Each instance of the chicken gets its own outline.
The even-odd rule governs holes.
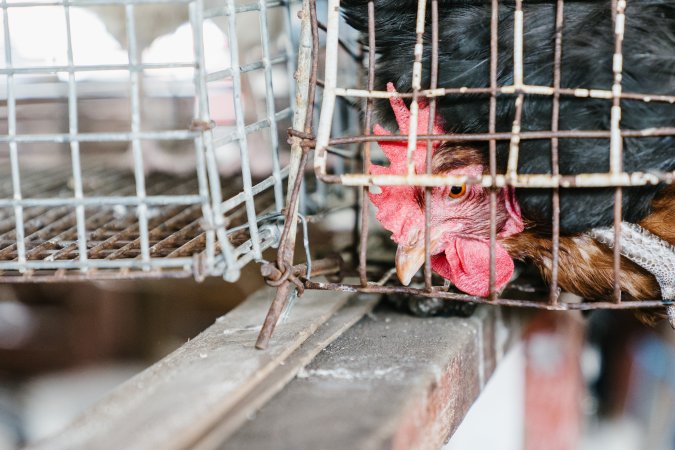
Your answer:
[[[489,192],[477,184],[433,189],[431,200],[431,244],[433,270],[469,294],[484,296],[489,294]],[[561,288],[592,300],[611,298],[614,277],[612,249],[588,235],[588,231],[613,224],[613,188],[560,190],[560,259],[558,281]],[[672,94],[675,79],[675,3],[671,0],[634,0],[627,3],[622,86],[625,93]],[[498,190],[496,264],[496,286],[502,290],[514,271],[513,259],[532,261],[550,281],[552,258],[551,227],[551,190],[502,188]],[[610,1],[567,0],[564,7],[561,71],[561,87],[612,90],[614,41]],[[439,1],[439,87],[489,87],[491,2]],[[394,2],[375,0],[375,37],[376,47],[375,88],[382,91],[390,81],[389,91],[411,92],[417,1]],[[399,245],[397,255],[398,278],[406,285],[424,260],[424,190],[416,187],[382,187],[382,193],[370,195],[378,210],[377,217]],[[524,82],[529,85],[553,85],[555,1],[541,0],[524,4]],[[675,188],[662,185],[623,188],[622,220],[639,225],[671,245],[675,244]],[[434,133],[487,133],[489,98],[472,95],[438,97]],[[675,171],[674,136],[623,139],[623,167],[625,171]],[[477,175],[488,173],[487,143],[435,143],[431,170],[437,174]],[[559,144],[559,173],[609,172],[608,139],[560,139]],[[560,96],[560,130],[609,130],[611,102],[606,99]],[[673,103],[622,100],[621,128],[638,130],[672,126],[675,110]],[[498,85],[513,85],[513,3],[499,2]],[[624,256],[620,283],[625,299],[661,299],[660,285],[653,275]],[[552,173],[550,143],[545,140],[520,141],[519,174]],[[375,100],[375,119],[384,126],[376,126],[375,134],[387,134],[397,126],[406,134],[409,114],[403,99]],[[551,97],[527,94],[523,105],[521,131],[551,130]],[[380,143],[390,167],[373,166],[373,173],[405,173],[405,144]],[[343,0],[341,4],[346,21],[360,32],[367,32],[367,1]],[[514,96],[498,96],[496,130],[510,132],[514,116]],[[429,88],[431,49],[430,12],[428,7],[423,50],[422,88]],[[504,173],[508,151],[508,141],[497,145],[498,173]],[[425,143],[421,143],[414,155],[417,173],[425,172]],[[417,129],[426,130],[428,114],[424,108]],[[652,322],[654,315],[644,313],[641,319]]]
[[[467,294],[485,297],[489,295],[490,251],[489,190],[478,184],[432,188],[430,210],[430,248],[432,269]],[[503,289],[513,276],[515,259],[534,263],[548,282],[551,278],[552,260],[552,244],[550,235],[541,234],[528,218],[523,215],[513,188],[506,186],[497,190],[495,261],[495,283],[497,291]],[[369,197],[378,210],[376,217],[385,228],[392,232],[392,238],[398,245],[396,260],[397,275],[406,286],[424,263],[424,219],[425,197],[423,188],[412,186],[381,186],[379,192],[372,192]],[[565,290],[591,300],[607,299],[614,293],[613,250],[584,233],[577,233],[560,239],[558,284]],[[432,144],[432,173],[465,176],[479,176],[487,172],[488,166],[484,152],[474,147],[450,145],[435,140]],[[675,186],[670,186],[659,194],[651,204],[651,213],[639,223],[641,227],[675,246]],[[629,299],[655,299],[661,297],[660,285],[652,274],[627,258],[622,258],[620,286]],[[380,141],[380,147],[390,162],[389,166],[371,165],[371,174],[405,174],[407,167],[407,142]],[[402,134],[408,134],[410,114],[402,98],[394,96],[390,101]],[[425,173],[426,143],[421,140],[412,154],[416,173]],[[422,100],[418,118],[418,128],[427,125],[430,110]],[[660,316],[649,313],[641,313],[637,317],[651,324]],[[391,135],[384,127],[377,125],[373,129],[376,135]],[[432,134],[445,134],[437,118]],[[394,92],[393,85],[389,85],[390,92]]]
[[[624,92],[672,95],[675,82],[675,0],[633,0],[627,3],[625,29],[622,86]],[[444,0],[439,2],[438,87],[489,87],[491,6],[489,1]],[[564,23],[562,34],[561,87],[612,90],[614,41],[610,1],[567,0],[564,4]],[[397,1],[375,0],[375,40],[378,57],[375,70],[375,89],[383,90],[392,81],[398,92],[412,92],[412,64],[414,57],[417,2],[413,0]],[[524,83],[530,85],[552,86],[553,80],[555,0],[539,0],[524,3]],[[582,232],[591,228],[611,225],[613,220],[613,188],[599,189],[565,189],[560,192],[560,228],[563,235]],[[489,103],[487,96],[453,95],[437,98],[437,110],[442,128],[451,133],[483,133],[488,131]],[[675,170],[674,136],[624,139],[623,167],[626,172]],[[560,174],[609,171],[608,139],[560,139],[559,144]],[[609,130],[611,100],[560,96],[559,130]],[[622,100],[621,128],[639,130],[656,127],[672,127],[675,115],[675,105],[671,103]],[[498,60],[498,86],[513,85],[513,2],[501,1],[499,11]],[[524,216],[531,221],[530,225],[550,234],[551,226],[551,191],[546,189],[521,189],[516,195]],[[551,173],[550,143],[545,140],[524,140],[520,143],[519,174]],[[647,215],[652,201],[664,186],[627,187],[623,191],[623,220],[636,223]],[[552,101],[549,96],[527,95],[524,101],[521,124],[522,131],[550,130]],[[341,0],[346,21],[360,32],[367,33],[367,2],[363,0]],[[514,115],[514,97],[505,95],[497,98],[496,131],[510,133]],[[431,51],[430,8],[427,7],[423,57],[422,88],[429,88]],[[388,128],[395,128],[394,116],[386,100],[375,100],[375,119]],[[508,153],[508,142],[500,141],[497,147],[499,172],[503,173]],[[475,143],[475,147],[487,153],[487,143]]]

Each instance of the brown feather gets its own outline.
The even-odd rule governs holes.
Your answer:
[[[658,196],[652,201],[652,213],[645,217],[640,223],[642,227],[673,245],[675,245],[675,185],[670,185]]]
[[[614,281],[613,260],[613,250],[585,235],[560,236],[558,284],[562,289],[590,300],[606,300],[612,298]],[[502,243],[511,256],[516,259],[534,262],[547,282],[551,281],[552,241],[549,236],[541,236],[529,230],[505,239]],[[672,244],[675,244],[675,186],[669,186],[652,202],[652,213],[639,223],[642,227]],[[622,257],[620,282],[622,290],[629,299],[640,300],[659,299],[661,295],[659,285],[651,274],[629,260]],[[636,311],[636,316],[645,323],[652,324],[659,319],[665,317],[662,312],[646,311]]]
[[[592,301],[612,299],[614,282],[613,250],[588,236],[580,234],[571,236],[561,236],[559,250],[558,283],[562,289]],[[552,258],[552,240],[550,235],[542,235],[526,227],[525,231],[501,240],[503,246],[512,258],[535,263],[546,282],[551,282]],[[670,185],[657,196],[652,203],[652,212],[640,222],[640,226],[675,246],[675,185]],[[651,300],[661,298],[660,288],[654,276],[626,258],[621,257],[620,285],[625,299],[638,300]],[[484,153],[474,148],[456,144],[443,143],[434,155],[433,166],[433,173],[443,173],[473,164],[483,165],[487,174],[488,168]],[[642,321],[648,324],[652,324],[665,316],[665,312],[653,310],[636,310],[635,315]],[[417,196],[423,206],[423,189],[418,189]]]

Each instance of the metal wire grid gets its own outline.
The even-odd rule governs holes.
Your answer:
[[[87,255],[98,264],[86,273],[66,270],[74,266],[78,251],[77,232],[77,217],[71,205],[58,205],[56,200],[54,206],[33,206],[24,208],[27,266],[43,261],[53,262],[59,267],[57,271],[31,270],[28,275],[12,270],[1,273],[5,281],[19,282],[52,281],[64,279],[152,277],[165,276],[177,277],[192,276],[199,279],[207,275],[204,254],[206,242],[201,205],[196,202],[191,205],[168,204],[164,205],[150,205],[148,209],[148,233],[150,258],[158,259],[156,265],[164,271],[152,270],[148,271],[138,270],[133,262],[141,253],[138,221],[133,209],[120,203],[104,205],[85,204],[85,226],[88,230]],[[134,194],[134,178],[100,167],[96,169],[89,168],[84,178],[84,184],[94,183],[98,194],[114,199]],[[168,178],[153,174],[147,180],[148,195],[180,195],[197,189],[197,180],[193,178]],[[14,261],[17,256],[16,233],[13,215],[0,213],[0,261]],[[30,185],[57,198],[65,193],[63,187],[71,180],[70,171],[50,172],[49,183],[41,184],[34,180]],[[227,232],[228,240],[236,245],[235,256],[244,263],[251,260],[249,233],[238,225]],[[227,219],[233,225],[246,223],[245,209],[238,208],[228,214]],[[259,231],[264,245],[279,239],[275,228],[269,227]],[[266,192],[256,199],[256,206],[261,208],[273,202],[273,193]],[[24,173],[27,178],[45,179],[42,172],[32,173]],[[176,265],[181,260],[182,266]]]
[[[301,292],[304,288],[377,293],[400,293],[473,302],[558,310],[612,308],[617,309],[662,307],[671,303],[664,300],[622,301],[618,277],[620,270],[620,245],[614,245],[614,301],[570,303],[560,301],[558,283],[558,259],[560,231],[559,188],[580,187],[615,187],[614,222],[615,242],[620,243],[621,187],[674,182],[675,172],[626,173],[622,167],[622,138],[641,137],[675,135],[675,127],[640,130],[621,130],[621,99],[675,103],[675,96],[623,92],[621,84],[625,0],[613,0],[612,7],[615,48],[613,59],[613,85],[611,90],[561,88],[560,83],[564,0],[556,3],[553,86],[525,85],[523,78],[523,0],[515,0],[513,86],[497,86],[497,42],[499,0],[491,1],[490,87],[466,87],[452,88],[438,87],[438,0],[431,0],[431,77],[429,89],[421,89],[423,41],[427,0],[418,0],[417,13],[415,59],[412,63],[412,92],[394,94],[411,100],[409,135],[371,136],[373,98],[390,98],[392,93],[374,90],[375,58],[375,9],[373,0],[368,3],[368,38],[367,89],[338,87],[339,48],[346,48],[351,56],[360,57],[339,38],[340,0],[329,0],[326,26],[318,22],[315,2],[305,1],[306,16],[311,17],[314,63],[299,67],[309,77],[309,86],[323,88],[320,117],[315,137],[307,130],[293,133],[301,142],[305,155],[315,148],[314,166],[317,179],[324,183],[359,187],[362,212],[356,224],[358,232],[358,271],[360,285],[304,279],[305,265],[292,266],[294,257],[280,253],[275,267],[267,267],[263,272],[280,287],[267,316],[256,345],[265,348],[294,283]],[[432,187],[464,184],[479,184],[490,189],[490,295],[486,298],[448,291],[447,286],[432,285],[430,257],[430,192]],[[495,288],[496,189],[507,185],[522,188],[548,188],[552,189],[553,213],[552,222],[553,270],[547,301],[517,298],[500,298]],[[390,186],[408,185],[425,187],[425,246],[424,287],[417,288],[387,285],[396,269],[387,270],[376,282],[368,280],[372,262],[368,258],[368,189],[373,186]],[[442,95],[475,94],[488,95],[490,99],[488,133],[432,135],[432,119],[426,131],[416,129],[420,97],[428,99],[431,119],[435,116],[436,99]],[[476,177],[431,174],[431,143],[434,139],[452,142],[489,142],[489,174]],[[610,169],[609,173],[587,173],[575,175],[560,175],[558,164],[558,141],[565,138],[610,139]],[[559,130],[559,96],[612,99],[610,130]],[[407,140],[408,173],[404,175],[370,175],[370,143],[377,141],[398,141]],[[527,139],[550,139],[553,167],[553,174],[521,174],[517,172],[520,142]],[[550,131],[521,131],[520,122],[525,94],[552,96],[552,126]],[[352,98],[366,98],[362,134],[358,136],[338,136],[333,124],[338,98],[350,103]],[[362,145],[363,172],[350,173],[328,172],[328,154],[341,155],[334,148],[348,144]],[[515,115],[511,132],[496,132],[496,95],[514,95]],[[420,139],[427,142],[426,174],[415,174],[412,153]],[[505,175],[497,174],[496,145],[498,140],[509,142],[507,169]],[[326,30],[324,80],[317,79],[319,29]],[[328,259],[313,262],[324,274],[345,273],[344,262]],[[516,281],[510,285],[509,295],[520,290],[532,293],[532,285]],[[285,235],[296,220],[287,220]],[[295,190],[289,200],[292,205],[297,199]],[[303,170],[306,158],[297,164]]]
[[[207,83],[223,79],[231,79],[234,87],[234,106],[236,121],[236,129],[215,138],[213,133],[204,133],[202,143],[205,150],[208,174],[211,185],[213,224],[208,224],[216,230],[217,239],[224,251],[225,267],[226,265],[225,280],[234,281],[238,278],[240,267],[252,259],[262,259],[262,250],[276,243],[272,241],[263,242],[259,234],[254,197],[270,187],[274,188],[276,212],[280,212],[284,203],[282,181],[288,174],[288,168],[281,169],[279,159],[278,122],[291,117],[294,103],[293,77],[295,60],[295,45],[291,39],[292,33],[290,19],[290,3],[259,1],[254,4],[235,6],[234,0],[227,0],[225,8],[213,8],[202,15],[203,7],[203,0],[197,0],[196,7],[191,10],[191,18],[199,24],[203,23],[203,19],[227,16],[228,23],[228,41],[231,47],[231,68],[208,74],[202,72],[199,81],[199,118],[202,124],[209,124],[210,120],[207,105]],[[223,203],[220,191],[215,154],[215,148],[237,141],[240,152],[243,186],[243,192]],[[240,66],[236,23],[237,13],[259,10],[262,49],[263,53],[262,60],[244,67]],[[266,109],[267,115],[265,119],[249,125],[245,124],[241,93],[241,72],[264,69],[265,77]],[[254,186],[252,182],[247,136],[255,131],[269,127],[272,143],[271,147],[273,166],[273,174],[265,180]],[[233,248],[227,249],[228,244],[224,214],[229,210],[241,203],[245,204],[249,230],[251,238],[249,243],[243,244],[250,246],[248,260],[238,262]],[[272,7],[282,7],[286,8],[285,23],[287,37],[286,54],[273,60],[269,47],[270,39],[267,26],[267,10]],[[281,111],[275,111],[271,68],[274,63],[286,63],[289,83],[289,107]],[[207,267],[215,263],[210,254],[207,247]],[[203,54],[200,54],[200,65],[204,66]],[[198,26],[197,35],[201,38],[201,30]],[[205,217],[211,216],[205,212]]]
[[[272,65],[283,64],[291,81],[295,61],[290,19],[291,3],[265,0],[237,5],[231,0],[224,7],[205,9],[203,0],[142,0],[64,1],[12,3],[2,0],[6,68],[0,69],[5,78],[8,132],[0,141],[8,146],[10,166],[6,179],[11,179],[11,190],[1,193],[0,206],[3,210],[0,261],[2,275],[12,281],[99,277],[222,275],[229,281],[236,281],[241,267],[252,260],[261,258],[261,252],[279,241],[274,227],[259,228],[256,212],[280,211],[284,200],[282,182],[289,172],[279,164],[278,123],[291,116],[294,95],[291,82],[288,108],[275,111]],[[65,15],[67,46],[67,66],[16,67],[13,63],[8,9],[59,5]],[[147,69],[194,68],[195,116],[191,128],[163,131],[141,131],[141,78]],[[125,9],[128,64],[74,65],[70,8],[93,5],[122,5]],[[131,130],[127,132],[81,133],[78,127],[78,97],[76,75],[81,72],[100,72],[122,70],[129,74],[131,109]],[[141,63],[136,38],[136,6],[146,4],[175,4],[187,7],[194,40],[194,62]],[[68,134],[17,134],[17,100],[15,92],[15,75],[51,74],[68,73]],[[194,142],[196,180],[164,182],[156,177],[145,178],[141,143],[145,140]],[[130,142],[133,153],[133,179],[129,180],[112,170],[87,168],[81,163],[81,142]],[[20,145],[30,143],[69,143],[71,170],[42,173],[20,172]],[[231,67],[222,71],[207,73],[203,48],[204,20],[226,17]],[[260,20],[262,60],[243,66],[239,60],[236,30],[237,14],[256,10]],[[263,69],[265,78],[266,118],[251,124],[245,124],[241,101],[241,74]],[[253,185],[247,145],[247,135],[266,128],[270,132],[273,175]],[[236,126],[232,129],[215,125],[210,118],[209,84],[220,80],[232,80]],[[214,154],[218,148],[235,142],[240,150],[242,176],[227,181],[224,190]],[[279,55],[271,55],[266,13],[271,7],[284,9],[285,51]],[[86,195],[84,184],[93,179],[100,188]],[[246,208],[245,221],[239,220],[241,204]],[[229,225],[238,226],[231,232],[226,231]],[[248,237],[242,243],[242,230]]]

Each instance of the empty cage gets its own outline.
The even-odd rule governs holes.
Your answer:
[[[228,281],[237,281],[242,265],[262,258],[262,251],[277,244],[290,160],[285,131],[291,125],[295,102],[295,69],[299,28],[295,15],[300,6],[294,2],[192,1],[64,1],[2,2],[3,63],[0,72],[4,107],[1,134],[3,181],[0,196],[1,231],[0,265],[3,281],[22,282],[91,278],[222,276]]]

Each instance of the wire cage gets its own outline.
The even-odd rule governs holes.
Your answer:
[[[469,302],[563,310],[603,308],[662,308],[673,303],[670,298],[635,301],[620,299],[622,188],[673,182],[674,172],[625,172],[622,163],[622,139],[675,135],[675,128],[621,129],[621,101],[675,104],[675,95],[626,92],[622,91],[622,48],[626,3],[618,0],[607,11],[615,24],[612,89],[564,88],[560,82],[564,1],[556,1],[553,85],[527,85],[523,76],[524,26],[522,0],[513,1],[513,84],[497,84],[498,0],[491,0],[489,86],[442,86],[438,85],[439,0],[418,1],[416,29],[406,30],[415,36],[414,58],[410,62],[412,92],[398,93],[375,89],[375,2],[368,2],[368,34],[362,41],[340,21],[340,1],[251,1],[165,0],[1,1],[4,56],[0,71],[6,125],[0,132],[3,182],[0,186],[0,273],[3,283],[108,278],[221,276],[235,282],[243,265],[257,260],[268,284],[278,288],[256,346],[264,348],[287,302],[305,289],[316,289],[405,294]],[[424,272],[410,288],[393,283],[394,267],[382,256],[387,239],[377,240],[368,193],[385,186],[418,186],[427,199],[433,188],[465,184],[483,186],[490,191],[490,251],[489,296],[467,295],[432,277],[428,202],[424,202]],[[598,302],[566,303],[559,297],[560,190],[578,187],[609,187],[615,189],[613,247],[614,298]],[[496,289],[495,190],[504,186],[552,190],[552,269],[549,287],[542,289],[523,276],[511,282],[505,290]],[[522,141],[550,140],[552,161],[558,160],[558,141],[568,139],[607,139],[611,170],[605,173],[561,174],[556,162],[549,173],[533,174],[517,172]],[[470,134],[439,134],[417,126],[421,101],[427,101],[433,118],[438,99],[470,93],[489,101],[488,131]],[[431,173],[432,141],[483,142],[489,149],[489,172],[475,176],[441,175]],[[307,236],[307,222],[322,222],[332,211],[354,210],[353,242],[336,255],[318,255]],[[602,130],[559,130],[557,118],[561,97],[605,100],[612,115],[609,128]],[[389,136],[373,135],[375,100],[403,97],[411,109],[409,132]],[[372,142],[407,142],[407,174],[374,174],[370,167],[382,159]],[[525,131],[520,119],[527,96],[550,96],[552,121],[550,130]],[[117,42],[106,50],[86,51],[93,31],[82,26],[95,18]],[[496,130],[497,99],[513,98],[515,117],[509,132]],[[60,26],[20,40],[21,32],[40,17],[36,10]],[[50,46],[54,57],[39,59],[17,45],[28,40]],[[426,173],[415,173],[411,154],[420,142],[426,142]],[[298,224],[304,231],[305,264],[293,263]],[[495,152],[503,142],[509,150],[506,172],[497,171]],[[263,251],[278,246],[275,262],[264,261]],[[159,37],[174,30],[178,41],[166,42]],[[315,174],[305,174],[313,151]],[[431,85],[422,88],[422,75],[428,71]],[[357,275],[358,282],[339,281],[344,275]],[[316,275],[328,275],[328,281],[317,281]],[[176,42],[188,48],[179,52]],[[431,60],[423,59],[426,47]]]
[[[354,226],[354,247],[345,260],[328,258],[314,262],[324,273],[339,272],[358,276],[358,282],[330,281],[326,282],[309,279],[306,265],[294,265],[292,247],[295,220],[287,219],[276,263],[262,268],[271,284],[280,286],[258,340],[258,348],[265,346],[292,289],[319,289],[358,292],[395,293],[468,302],[562,310],[662,308],[672,305],[672,296],[664,291],[662,299],[622,300],[620,280],[622,265],[622,188],[673,183],[675,173],[659,171],[626,172],[622,164],[622,143],[624,139],[675,135],[674,126],[644,129],[621,129],[622,102],[628,101],[667,105],[675,103],[675,96],[669,93],[629,92],[622,90],[622,65],[626,2],[622,0],[607,2],[606,14],[612,19],[613,35],[606,36],[613,44],[611,89],[596,89],[591,86],[568,88],[561,85],[561,56],[565,31],[563,0],[551,3],[554,26],[552,34],[552,85],[529,85],[525,83],[523,57],[525,51],[523,1],[486,1],[490,38],[488,45],[488,86],[439,85],[439,7],[452,7],[436,0],[412,2],[416,6],[417,18],[412,29],[399,29],[400,33],[412,35],[409,66],[400,70],[409,71],[411,91],[401,93],[375,89],[377,28],[375,19],[378,13],[375,1],[363,2],[367,7],[367,32],[358,43],[349,39],[348,29],[341,18],[340,0],[328,0],[325,22],[317,17],[316,1],[305,2],[305,19],[311,22],[314,57],[309,70],[309,97],[319,92],[320,118],[314,126],[310,123],[314,101],[308,101],[309,111],[304,129],[292,132],[296,145],[303,149],[300,171],[304,171],[310,151],[314,151],[314,170],[317,181],[356,192],[355,201],[359,209]],[[430,194],[434,188],[479,184],[490,191],[490,249],[489,294],[483,297],[462,293],[432,276],[430,248]],[[558,280],[560,241],[560,191],[564,189],[609,187],[614,190],[614,231],[605,231],[606,239],[613,251],[613,298],[597,301],[568,302],[561,298]],[[521,189],[546,189],[552,191],[551,278],[548,287],[534,284],[526,276],[511,281],[506,288],[498,291],[495,281],[495,251],[497,236],[495,205],[497,189],[505,186]],[[372,210],[368,193],[386,186],[416,186],[424,194],[424,256],[423,275],[408,288],[391,281],[396,269],[377,260],[385,241],[374,240]],[[438,99],[462,96],[469,94],[482,98],[489,106],[485,133],[435,133],[433,119]],[[474,176],[431,173],[432,141],[483,143],[489,150],[489,171]],[[569,139],[603,139],[608,142],[609,168],[608,172],[562,174],[559,165],[559,141]],[[611,117],[607,129],[559,129],[560,98],[604,100]],[[374,134],[374,101],[393,98],[404,98],[409,108],[409,131],[386,136]],[[513,21],[512,84],[498,84],[499,11],[506,2],[512,10]],[[550,143],[552,169],[545,173],[518,173],[522,142],[542,139]],[[529,96],[545,96],[551,99],[551,129],[529,131],[522,122],[524,100]],[[407,146],[404,173],[395,174],[372,171],[372,165],[383,160],[373,142],[404,142]],[[497,99],[513,101],[514,118],[509,131],[496,130]],[[345,107],[361,110],[360,130],[354,133],[335,124]],[[347,63],[357,63],[364,75],[360,83],[352,84],[342,76],[341,68]],[[426,173],[416,173],[412,153],[419,143],[426,143]],[[497,145],[507,145],[509,161],[503,174],[496,168]],[[299,178],[290,194],[288,214],[292,213],[300,188]],[[428,122],[418,122],[423,100],[430,111]],[[422,79],[428,79],[428,86],[423,88]]]
[[[279,242],[278,222],[285,199],[284,184],[289,172],[288,153],[284,140],[295,109],[295,74],[298,30],[291,17],[299,7],[292,1],[115,0],[103,1],[1,1],[4,56],[0,70],[5,126],[0,131],[3,182],[0,186],[0,271],[3,283],[99,278],[219,276],[235,282],[243,265],[262,258],[263,251]],[[35,46],[50,49],[48,57],[35,56]],[[174,32],[173,40],[167,42],[165,34]]]

